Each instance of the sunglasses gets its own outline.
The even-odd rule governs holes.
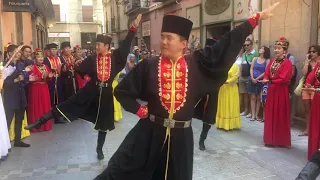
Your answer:
[[[316,53],[318,51],[308,51],[309,55],[311,53]]]
[[[243,46],[245,47],[249,47],[251,45],[249,44],[244,44]]]

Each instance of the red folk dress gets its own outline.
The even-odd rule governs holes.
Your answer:
[[[308,160],[310,160],[313,154],[319,149],[320,137],[320,92],[316,92],[312,101],[310,115],[309,127],[308,146]],[[314,86],[316,88],[320,88],[320,63],[318,63],[313,70],[309,74],[306,80],[305,84],[308,85]]]
[[[32,69],[29,73],[31,75],[36,76],[36,80],[32,82],[30,82],[30,86],[28,100],[28,124],[35,123],[37,119],[46,113],[51,110],[50,94],[47,82],[48,79],[42,79],[42,75],[45,70],[49,75],[50,70],[48,66],[44,65],[40,66],[34,65],[33,64]],[[32,132],[37,132],[48,131],[52,129],[52,121],[48,121],[47,123],[42,126],[39,130],[35,129],[32,130]]]
[[[290,103],[288,85],[292,75],[292,64],[290,60],[285,58],[281,60],[273,60],[269,63],[267,67],[264,75],[264,79],[272,80],[269,85],[266,103],[265,111],[264,134],[264,144],[268,145],[277,146],[283,146],[287,147],[291,146],[290,120]]]

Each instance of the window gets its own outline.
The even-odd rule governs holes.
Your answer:
[[[82,6],[82,12],[83,22],[93,22],[93,6]]]
[[[54,12],[55,16],[55,21],[60,22],[60,5],[53,5]]]

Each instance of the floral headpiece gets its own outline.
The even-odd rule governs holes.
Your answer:
[[[43,56],[43,52],[41,48],[36,48],[35,51],[35,56],[41,56],[42,57]]]
[[[76,45],[74,48],[74,52],[81,51],[81,49],[79,45]]]
[[[275,41],[275,45],[277,46],[281,46],[283,48],[288,48],[289,46],[289,41],[287,41],[287,39],[283,37],[282,36],[279,40]]]

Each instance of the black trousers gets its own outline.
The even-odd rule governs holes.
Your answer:
[[[205,140],[207,137],[207,135],[211,127],[211,125],[204,123],[203,122],[202,132],[201,130],[200,140]]]
[[[10,128],[11,123],[13,119],[14,116],[15,118],[15,126],[14,130],[15,136],[15,142],[19,142],[21,140],[22,122],[24,118],[25,108],[21,109],[11,109],[5,108],[6,117],[7,121],[8,129]]]
[[[107,132],[99,131],[98,133],[97,146],[97,150],[102,150],[103,146],[104,145]]]

